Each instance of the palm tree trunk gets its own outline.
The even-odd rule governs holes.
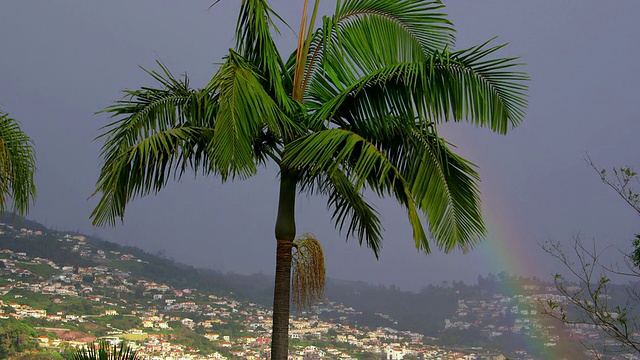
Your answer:
[[[277,242],[276,257],[276,267],[274,293],[271,356],[271,360],[286,360],[288,356],[288,341],[290,298],[292,247],[296,232],[295,223],[295,213],[296,177],[285,169],[281,169],[281,179],[278,212],[275,229],[275,234]]]

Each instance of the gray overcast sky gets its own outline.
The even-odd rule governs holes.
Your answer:
[[[549,238],[566,242],[579,231],[586,238],[627,250],[633,233],[640,231],[637,216],[603,184],[583,160],[586,151],[600,166],[638,165],[640,127],[637,60],[640,56],[639,1],[446,1],[448,12],[457,29],[457,48],[469,47],[498,35],[497,42],[511,43],[500,55],[521,56],[531,77],[529,107],[524,123],[505,137],[464,124],[446,127],[443,132],[464,156],[479,164],[483,202],[490,232],[486,240],[469,254],[425,255],[415,250],[404,211],[388,200],[376,200],[386,231],[381,259],[377,262],[371,252],[354,241],[348,243],[332,226],[322,198],[299,198],[298,231],[313,233],[323,241],[329,277],[398,285],[406,289],[417,289],[429,283],[456,280],[474,282],[478,274],[503,271],[548,278],[558,269],[536,244]],[[100,141],[93,141],[108,118],[94,114],[122,96],[121,90],[151,84],[150,78],[138,67],[156,69],[155,60],[162,60],[175,75],[187,72],[196,88],[205,84],[232,43],[238,1],[226,0],[207,11],[212,0],[182,1],[157,0],[61,1],[7,0],[0,2],[0,107],[21,122],[23,128],[35,141],[38,159],[38,198],[28,217],[57,229],[77,230],[154,252],[161,250],[178,261],[225,271],[273,273],[275,242],[273,236],[277,194],[276,171],[270,167],[246,182],[222,184],[217,178],[187,177],[180,183],[173,183],[159,194],[131,202],[123,224],[113,228],[93,228],[88,217],[97,199],[90,199],[98,174]],[[271,2],[292,27],[297,29],[302,1],[276,0]],[[281,50],[287,55],[293,48],[291,31],[282,25]],[[335,6],[335,1],[324,0],[326,11]]]

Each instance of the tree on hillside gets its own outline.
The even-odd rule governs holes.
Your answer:
[[[178,179],[187,171],[217,176],[223,181],[246,179],[256,174],[259,165],[273,164],[279,169],[280,191],[275,230],[277,243],[273,320],[272,359],[287,359],[288,326],[292,263],[294,267],[294,299],[304,303],[320,295],[325,278],[319,243],[309,235],[296,239],[295,200],[298,193],[325,196],[336,227],[379,255],[382,229],[379,214],[362,193],[394,198],[406,209],[416,248],[429,253],[432,249],[420,215],[425,214],[429,232],[436,245],[446,253],[455,249],[469,250],[485,234],[477,185],[479,178],[472,163],[455,154],[437,130],[440,124],[465,120],[502,134],[518,124],[524,116],[527,77],[513,58],[492,58],[501,47],[487,43],[466,50],[452,51],[454,30],[439,1],[407,0],[338,0],[334,14],[322,18],[321,25],[315,30],[319,0],[310,8],[305,0],[297,44],[289,56],[283,58],[273,39],[279,17],[265,0],[242,0],[237,23],[236,44],[205,88],[191,90],[187,76],[176,78],[162,64],[159,71],[148,71],[160,87],[126,91],[126,97],[104,110],[116,119],[104,128],[103,163],[96,190],[99,201],[91,216],[95,225],[113,224],[124,217],[125,206],[136,197],[159,192],[171,178]]]
[[[35,164],[35,154],[32,141],[20,128],[18,122],[0,109],[0,212],[4,212],[7,208],[7,203],[12,201],[12,211],[19,214],[23,215],[27,213],[36,193],[34,182]]]
[[[38,335],[33,328],[19,321],[12,319],[7,320],[2,320],[0,327],[0,358],[5,359],[15,354],[23,351],[38,348],[35,339]]]
[[[555,278],[555,285],[564,298],[564,301],[549,300],[546,304],[546,314],[559,320],[566,325],[594,325],[603,330],[606,336],[617,341],[620,346],[604,348],[605,352],[624,352],[631,351],[640,355],[640,339],[637,335],[640,331],[640,320],[638,316],[640,308],[640,234],[636,234],[632,240],[633,250],[629,253],[621,252],[623,256],[622,264],[611,264],[603,261],[607,248],[600,250],[595,241],[589,245],[579,236],[574,237],[573,247],[567,251],[557,242],[548,242],[543,245],[544,250],[562,263],[572,277],[568,279],[558,274]],[[587,162],[598,174],[603,183],[613,189],[640,217],[640,178],[633,167],[614,168],[611,173],[603,169],[599,169],[587,156]],[[585,344],[598,359],[602,356],[601,349]],[[618,282],[624,279],[629,279],[628,285],[615,285],[611,280],[614,276]]]

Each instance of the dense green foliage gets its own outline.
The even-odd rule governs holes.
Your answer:
[[[56,351],[42,351],[35,353],[29,353],[17,355],[17,356],[9,360],[56,360],[69,359]]]
[[[119,329],[123,331],[130,329],[139,328],[141,327],[141,320],[137,316],[127,315],[113,315],[109,316],[102,316],[93,318],[92,321],[97,324],[105,326],[108,325],[112,329]]]
[[[172,333],[172,341],[186,346],[195,349],[199,349],[203,353],[214,353],[217,349],[214,343],[210,341],[203,336],[197,333],[193,330],[183,326],[178,323],[170,323],[174,329]]]
[[[11,319],[0,319],[0,359],[6,359],[14,354],[28,350],[37,348],[36,338],[37,334],[33,328],[19,321]]]
[[[11,295],[6,296],[5,301],[16,296],[20,296],[20,298],[27,300],[31,306],[45,310],[50,314],[54,314],[60,311],[66,313],[73,313],[91,315],[95,315],[99,314],[100,309],[95,306],[92,302],[84,298],[70,297],[65,297],[64,301],[59,303],[55,303],[51,301],[51,296],[39,293],[28,291],[21,289],[13,289],[10,294]]]

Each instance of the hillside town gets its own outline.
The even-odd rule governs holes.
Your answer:
[[[547,287],[543,289],[537,285],[523,285],[524,290],[536,292],[531,295],[518,295],[511,297],[493,293],[491,300],[458,300],[458,307],[455,317],[445,320],[445,329],[468,329],[474,327],[478,328],[489,337],[498,337],[507,333],[522,334],[528,337],[540,337],[544,339],[543,346],[548,347],[556,347],[559,340],[560,331],[567,332],[571,338],[578,340],[599,340],[602,336],[601,331],[594,325],[583,324],[579,325],[567,324],[560,330],[560,324],[551,322],[549,318],[540,315],[541,305],[551,300],[564,305],[565,301],[562,296],[555,294],[557,288]],[[570,286],[568,290],[574,290]]]
[[[42,334],[38,338],[40,348],[60,349],[84,347],[89,342],[108,341],[114,344],[124,342],[137,351],[141,358],[149,360],[252,359],[269,359],[271,316],[270,309],[254,303],[236,300],[232,295],[206,293],[194,288],[177,288],[132,275],[130,264],[145,265],[143,260],[129,253],[96,249],[84,236],[71,234],[55,234],[57,246],[69,248],[73,254],[105,264],[96,266],[63,265],[43,257],[32,257],[29,253],[0,248],[0,319],[14,319],[27,322]],[[356,309],[326,299],[312,308],[299,312],[290,318],[291,360],[332,359],[502,359],[507,357],[494,350],[480,348],[452,349],[436,345],[438,339],[392,327],[371,328],[349,323],[349,317],[359,313]],[[545,322],[540,313],[540,302],[550,298],[561,301],[552,288],[526,287],[528,295],[509,296],[494,294],[487,300],[458,300],[457,312],[442,324],[443,331],[455,331],[476,328],[485,336],[496,338],[510,333],[543,338],[545,347],[555,348],[559,339],[558,323]],[[7,224],[0,224],[3,235],[9,233],[16,237],[43,238],[45,233],[24,228],[17,229]],[[578,339],[599,339],[600,335],[596,328],[566,328],[570,337]],[[509,357],[513,359],[534,359],[524,349]],[[388,315],[376,314],[389,320]]]

